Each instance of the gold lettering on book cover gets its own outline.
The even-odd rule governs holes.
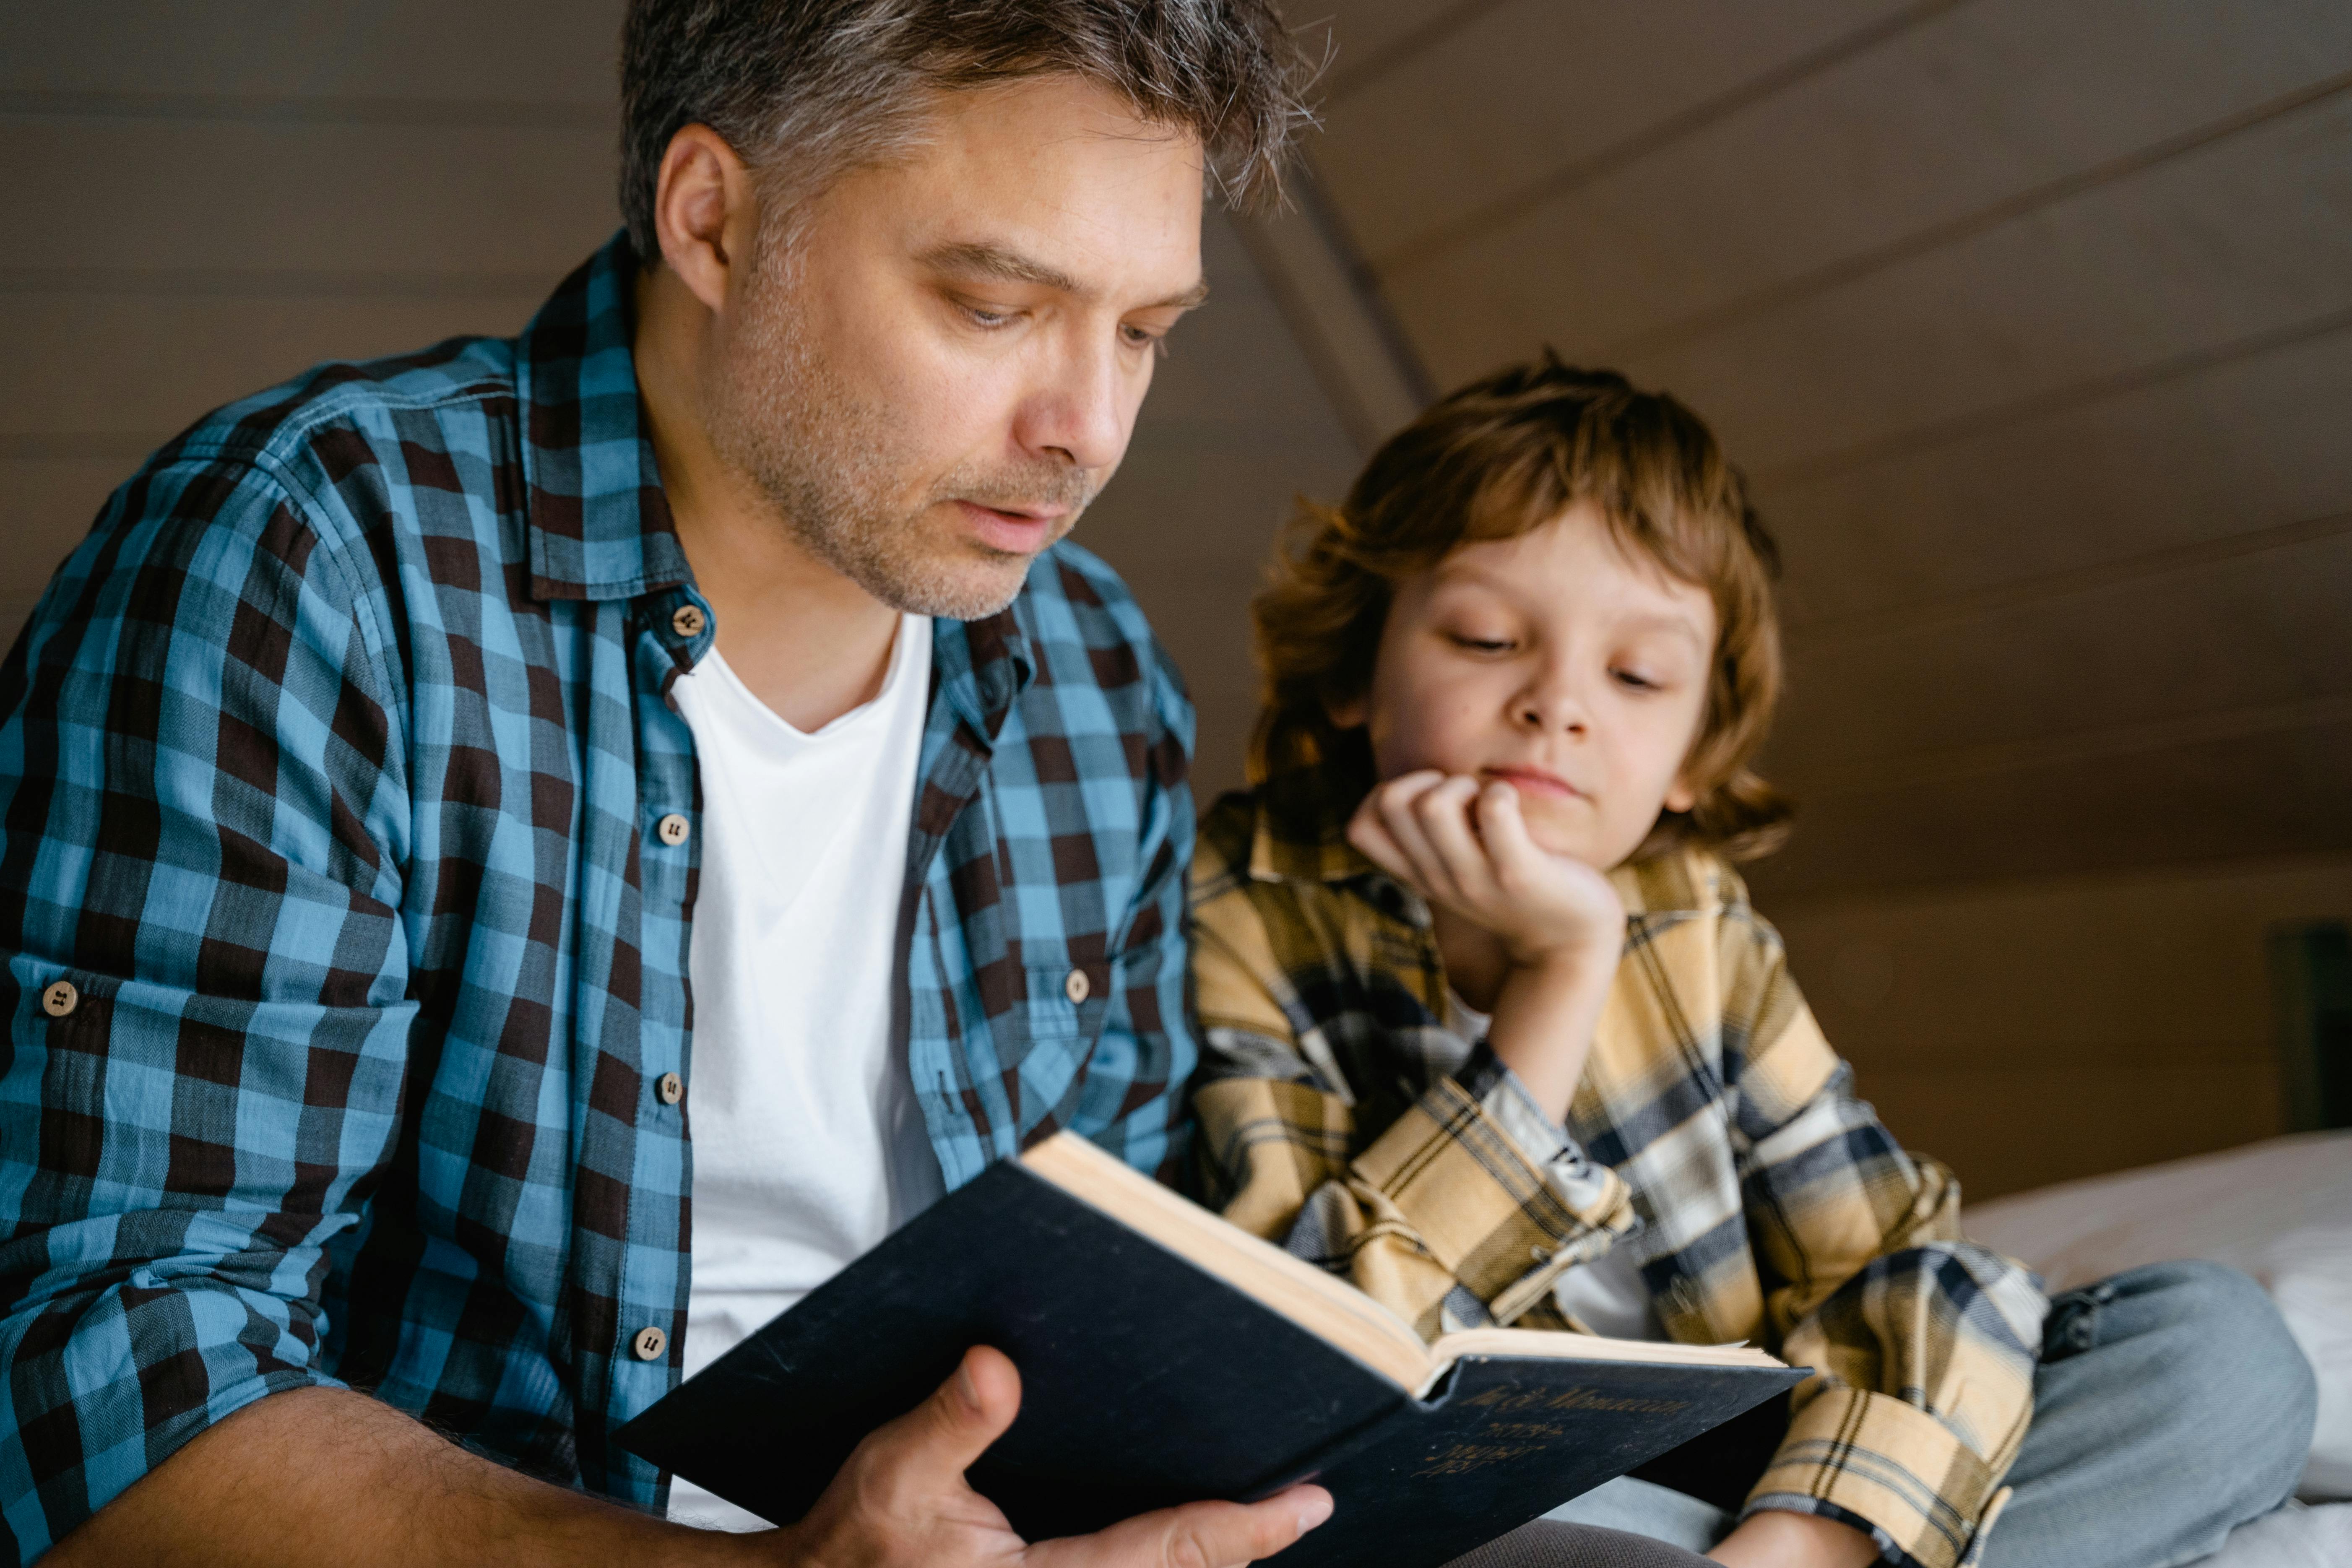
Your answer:
[[[1486,1390],[1462,1402],[1465,1408],[1483,1408],[1501,1413],[1587,1410],[1659,1415],[1671,1415],[1689,1407],[1689,1401],[1606,1394],[1591,1388],[1573,1388],[1562,1391],[1544,1390],[1520,1391],[1516,1386],[1505,1385]]]
[[[1541,1451],[1549,1445],[1543,1443],[1508,1444],[1457,1443],[1429,1458],[1424,1468],[1415,1473],[1417,1479],[1465,1474],[1495,1463],[1520,1458]]]

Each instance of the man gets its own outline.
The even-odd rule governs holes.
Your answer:
[[[1025,1547],[961,1476],[1018,1408],[1018,1373],[982,1346],[928,1404],[868,1439],[806,1521],[757,1533],[625,1453],[611,1433],[939,1193],[1058,1128],[1075,1128],[1148,1171],[1172,1167],[1194,1047],[1182,1011],[1190,706],[1118,582],[1061,539],[1119,463],[1161,339],[1203,294],[1197,247],[1204,173],[1243,200],[1268,185],[1299,109],[1300,63],[1267,1],[639,0],[625,30],[624,236],[567,280],[520,340],[454,342],[405,360],[323,369],[209,416],[148,460],[55,578],[0,677],[0,786],[11,1043],[0,1081],[0,1511],[14,1558],[62,1562],[1235,1563],[1278,1552],[1329,1511],[1319,1489],[1163,1511],[1085,1539]]]
[[[610,1433],[938,1191],[1059,1127],[1076,1127],[1149,1171],[1171,1160],[1192,1044],[1181,1016],[1190,708],[1118,583],[1060,539],[1119,462],[1161,338],[1200,297],[1202,163],[1241,195],[1264,187],[1299,113],[1297,57],[1261,0],[1009,6],[647,0],[626,24],[625,236],[572,276],[519,341],[453,343],[402,362],[327,368],[208,418],[151,458],[57,576],[0,679],[12,1050],[6,1065],[0,1509],[16,1559],[236,1561],[977,1560],[1010,1541],[961,1472],[1013,1414],[1017,1377],[984,1351],[928,1406],[875,1440],[799,1531],[732,1538],[664,1522],[661,1479]],[[1328,1506],[1316,1491],[1176,1511],[1058,1552],[1088,1562],[1191,1548],[1221,1563],[1278,1550]]]

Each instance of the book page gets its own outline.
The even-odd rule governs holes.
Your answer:
[[[1785,1363],[1767,1352],[1744,1344],[1696,1345],[1668,1342],[1625,1340],[1561,1331],[1481,1328],[1447,1333],[1429,1348],[1433,1373],[1441,1373],[1457,1360],[1474,1356],[1584,1360],[1719,1367],[1781,1368]]]
[[[1204,1269],[1410,1391],[1424,1385],[1431,1373],[1430,1352],[1408,1323],[1357,1289],[1221,1218],[1132,1169],[1077,1134],[1064,1131],[1020,1156],[1023,1166]]]

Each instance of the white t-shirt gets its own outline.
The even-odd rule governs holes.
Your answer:
[[[929,619],[903,616],[881,692],[813,734],[797,731],[759,700],[713,649],[672,690],[695,739],[702,792],[698,884],[688,960],[694,1010],[688,1110],[692,1156],[691,1279],[682,1357],[689,1376],[828,1279],[941,1194],[942,1181],[892,1029],[899,909],[931,666]],[[761,1529],[765,1522],[684,1481],[673,1482],[670,1517],[716,1528]]]

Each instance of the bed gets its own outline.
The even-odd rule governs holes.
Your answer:
[[[2352,1130],[2278,1138],[2215,1154],[2047,1187],[1969,1207],[1963,1223],[1971,1237],[2032,1266],[2055,1292],[2144,1263],[2203,1258],[2242,1268],[2267,1289],[2315,1371],[2320,1390],[2317,1429],[2295,1506],[2239,1530],[2204,1568],[2352,1568]]]

